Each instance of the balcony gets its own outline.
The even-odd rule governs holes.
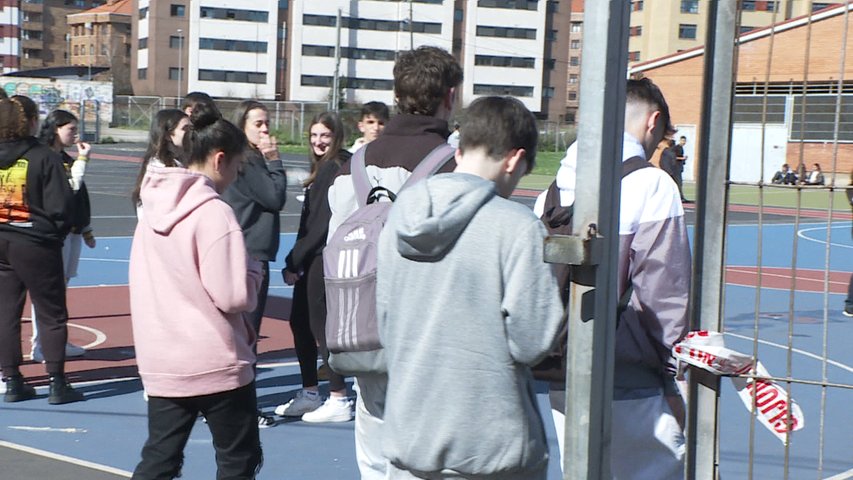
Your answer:
[[[21,43],[23,49],[36,50],[42,50],[44,46],[44,43],[42,39],[35,39],[29,38],[31,39],[22,39]]]
[[[40,20],[36,21],[31,20],[29,21],[22,21],[21,26],[22,30],[43,31],[44,27],[42,22]]]
[[[42,0],[25,0],[20,3],[20,7],[23,12],[30,12],[43,13],[44,7]]]
[[[23,70],[40,68],[43,67],[43,61],[39,58],[22,58],[20,62],[20,68]]]

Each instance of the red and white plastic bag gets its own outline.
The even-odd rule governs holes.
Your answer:
[[[786,390],[770,380],[732,376],[731,381],[748,411],[752,411],[754,403],[758,420],[784,443],[788,433],[802,429],[805,424],[804,417],[800,408],[787,394]],[[739,375],[751,373],[760,377],[771,377],[769,373],[759,360],[754,361],[755,366],[753,371],[753,357],[729,349],[724,346],[723,334],[709,331],[694,331],[688,333],[684,340],[673,346],[673,356],[679,361],[718,375]]]

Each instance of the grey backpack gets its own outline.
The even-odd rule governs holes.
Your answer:
[[[356,152],[351,161],[351,173],[358,207],[339,227],[329,240],[323,252],[327,312],[326,319],[326,341],[330,355],[329,364],[332,369],[343,376],[385,372],[384,357],[378,331],[376,308],[376,272],[379,236],[388,216],[392,204],[397,194],[382,186],[371,187],[365,163],[365,145]],[[433,174],[455,154],[455,148],[442,143],[423,159],[400,189],[401,190]],[[383,197],[387,197],[388,201],[379,201]]]

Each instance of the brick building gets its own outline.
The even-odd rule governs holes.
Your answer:
[[[810,171],[813,163],[819,163],[824,171],[834,170],[838,172],[837,182],[845,186],[853,165],[853,79],[853,44],[853,35],[848,35],[844,45],[840,32],[853,29],[853,3],[847,3],[740,35],[737,55],[736,92],[733,122],[731,169],[732,180],[757,181],[760,176],[766,183],[783,162],[795,167],[803,161]],[[685,179],[693,178],[697,149],[697,129],[701,113],[704,48],[700,47],[633,65],[629,70],[632,75],[641,74],[654,80],[666,95],[675,125],[688,137],[688,163],[685,170]],[[836,121],[836,107],[840,100],[841,114]],[[764,158],[763,172],[759,163]]]
[[[101,75],[107,78],[96,78],[102,80],[112,79],[115,93],[126,94],[131,92],[130,79],[131,28],[132,0],[109,0],[106,4],[78,13],[66,16],[69,30],[70,64],[80,66],[107,67],[111,70]]]

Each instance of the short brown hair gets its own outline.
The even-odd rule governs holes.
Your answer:
[[[626,104],[639,103],[644,104],[660,112],[666,129],[665,136],[673,135],[677,131],[671,123],[671,119],[669,109],[666,101],[659,87],[648,78],[632,79],[628,80],[626,90]]]
[[[535,117],[520,100],[510,97],[489,96],[476,99],[467,109],[465,122],[461,129],[459,148],[463,154],[469,150],[483,148],[487,156],[496,160],[500,160],[514,149],[524,149],[528,173],[534,168],[538,141],[538,130]]]
[[[400,54],[393,68],[394,84],[394,92],[397,102],[398,109],[401,113],[426,115],[431,116],[435,115],[448,92],[462,83],[463,77],[462,68],[453,56],[447,51],[437,47],[423,46],[415,50],[405,51]]]
[[[6,97],[0,98],[0,141],[6,141],[15,140],[26,137],[30,134],[29,129],[29,125],[27,121],[23,105],[18,101]]]

